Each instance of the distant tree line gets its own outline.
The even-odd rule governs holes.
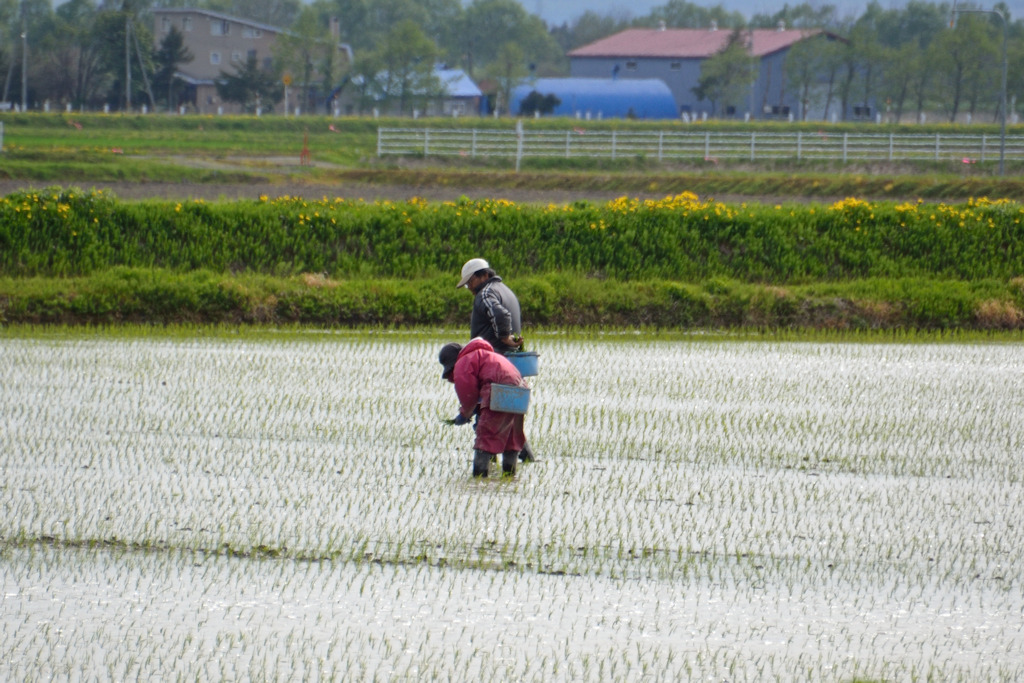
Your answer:
[[[121,0],[114,2],[70,0],[53,9],[50,0],[0,0],[0,101],[20,103],[23,91],[32,109],[47,101],[56,107],[120,108],[147,103],[157,109],[175,109],[182,91],[174,72],[192,60],[180,33],[171,31],[154,47],[152,9],[171,7],[209,9],[290,30],[278,42],[271,72],[256,64],[243,64],[224,74],[225,98],[280,98],[280,75],[286,71],[301,84],[318,74],[320,95],[349,91],[364,108],[386,99],[400,111],[409,111],[414,99],[439,86],[431,80],[434,63],[461,68],[487,92],[499,114],[509,111],[512,88],[527,77],[568,76],[567,51],[631,27],[708,28],[714,23],[738,36],[707,64],[698,95],[726,100],[730,91],[741,88],[746,56],[737,46],[744,29],[777,27],[823,29],[841,40],[808,40],[794,46],[787,61],[787,87],[800,93],[800,100],[840,112],[855,104],[873,102],[893,121],[912,120],[929,111],[952,121],[966,114],[999,118],[1003,34],[1007,33],[1008,99],[1012,104],[1024,89],[1024,23],[1013,18],[1004,2],[989,6],[957,5],[984,11],[958,14],[956,25],[951,25],[950,4],[910,0],[904,7],[887,9],[873,0],[860,16],[841,16],[834,6],[805,3],[748,18],[721,5],[707,8],[682,0],[669,0],[642,17],[584,11],[572,21],[550,27],[515,0],[475,0],[464,7],[461,0],[315,0],[309,5],[296,0]],[[339,63],[329,29],[331,18],[337,18],[341,41],[353,47],[354,64]]]

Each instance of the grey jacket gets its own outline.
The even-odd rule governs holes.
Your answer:
[[[481,337],[490,343],[496,352],[505,355],[518,349],[503,344],[500,339],[509,335],[519,335],[521,331],[521,319],[520,306],[517,298],[510,288],[504,284],[499,276],[493,276],[475,294],[470,325],[470,338]]]

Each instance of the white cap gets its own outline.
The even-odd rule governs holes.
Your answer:
[[[489,268],[489,265],[487,261],[481,258],[474,258],[466,262],[463,266],[461,272],[461,279],[455,288],[460,288],[466,286],[470,278],[478,271]]]

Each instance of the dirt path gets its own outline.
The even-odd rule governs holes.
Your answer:
[[[602,203],[626,196],[633,198],[659,200],[665,198],[665,193],[617,192],[580,189],[566,190],[537,190],[516,188],[452,187],[357,183],[331,184],[313,184],[272,182],[245,184],[233,183],[99,182],[0,180],[0,196],[22,191],[36,191],[51,187],[77,187],[83,190],[101,190],[123,200],[142,200],[147,199],[225,201],[289,196],[315,200],[338,197],[351,200],[378,201],[404,201],[415,197],[433,201],[455,201],[462,197],[473,199],[501,199],[524,204],[565,204],[581,200]],[[716,195],[715,200],[725,203],[772,203],[789,202],[832,203],[840,198],[758,197],[731,195]]]

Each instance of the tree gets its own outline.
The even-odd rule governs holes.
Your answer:
[[[628,28],[630,24],[627,18],[623,16],[618,17],[611,15],[600,15],[588,9],[572,23],[571,27],[565,25],[551,29],[551,34],[565,53],[574,49],[614,34]]]
[[[720,4],[712,8],[707,8],[682,0],[669,0],[665,5],[655,8],[651,13],[648,18],[639,20],[635,24],[643,26],[658,26],[662,20],[668,28],[708,28],[715,25],[723,29],[739,29],[744,27],[746,22],[741,12],[728,12]]]
[[[334,0],[335,16],[338,17],[342,40],[351,45],[357,54],[378,50],[384,38],[401,22],[407,20],[418,26],[423,33],[427,36],[427,27],[431,22],[424,5],[416,0]]]
[[[283,100],[283,88],[277,73],[260,68],[254,55],[250,55],[244,64],[236,66],[234,75],[221,71],[221,79],[216,86],[218,94],[224,101],[238,103],[244,111],[249,113],[270,111],[272,106]]]
[[[315,112],[317,103],[317,95],[330,88],[333,77],[334,57],[337,47],[331,37],[327,23],[323,21],[315,10],[309,7],[304,7],[290,32],[279,35],[274,47],[274,55],[281,69],[290,75],[301,93],[302,109],[308,112]]]
[[[831,95],[830,85],[834,71],[835,40],[831,36],[824,34],[819,34],[800,41],[791,47],[785,58],[784,70],[789,88],[796,92],[800,103],[799,120],[807,120],[810,108],[820,105],[826,108]]]
[[[414,21],[402,20],[388,33],[378,50],[373,51],[361,60],[362,77],[367,87],[367,94],[376,101],[388,105],[396,105],[398,114],[410,112],[417,103],[439,95],[443,87],[434,73],[435,60],[439,50]]]
[[[720,104],[723,111],[727,112],[730,106],[740,111],[743,100],[757,76],[757,59],[749,55],[747,38],[740,30],[735,30],[730,34],[727,44],[717,53],[703,62],[698,85],[691,90],[700,101],[709,100],[717,112]]]
[[[204,8],[231,15],[241,17],[279,27],[287,27],[291,25],[299,14],[302,8],[301,0],[207,0]],[[186,3],[181,5],[195,7],[197,3]]]
[[[193,61],[194,57],[184,44],[184,35],[173,25],[162,40],[160,46],[155,55],[157,70],[154,76],[154,86],[157,91],[166,95],[165,104],[168,110],[174,110],[178,104],[178,93],[175,86],[181,82],[176,77],[179,66]]]
[[[460,35],[466,73],[472,77],[475,71],[497,60],[500,47],[507,42],[517,43],[534,64],[539,75],[546,73],[564,59],[564,53],[547,31],[544,22],[535,16],[529,15],[517,0],[475,0],[464,12]]]
[[[98,51],[99,67],[108,77],[109,89],[106,95],[107,105],[129,108],[149,97],[149,74],[155,72],[152,49],[142,49],[154,44],[147,22],[140,21],[126,1],[126,10],[102,10],[97,12],[92,30],[98,39]]]
[[[511,111],[511,91],[529,74],[525,54],[518,44],[511,42],[505,42],[499,49],[497,57],[487,70],[487,75],[498,84],[500,99],[507,111]],[[500,114],[499,106],[495,109]]]
[[[8,102],[7,93],[13,73],[14,66],[18,59],[13,47],[18,43],[16,39],[18,32],[16,28],[18,12],[17,0],[0,0],[0,77],[4,77],[4,86],[0,97],[0,101]]]
[[[17,2],[6,1],[0,4],[0,17],[4,17],[8,23],[0,39],[10,47],[4,48],[7,65],[1,101],[10,101],[8,95],[21,89],[27,92],[27,104],[40,99],[35,91],[42,82],[37,66],[39,62],[37,58],[52,16],[49,0],[17,0]],[[23,49],[27,45],[29,53],[28,61],[24,58]],[[25,72],[28,76],[27,82],[23,83],[22,77]],[[24,31],[28,39],[23,41],[21,37]]]
[[[950,123],[955,121],[964,100],[969,98],[972,83],[986,78],[986,71],[992,72],[993,67],[987,66],[992,60],[993,39],[987,22],[979,15],[961,15],[955,29],[947,29],[932,43],[935,47],[931,66],[936,72],[937,80],[935,84],[941,89],[937,93],[949,114]]]
[[[805,3],[791,7],[787,4],[779,11],[771,15],[761,14],[756,14],[750,19],[749,28],[775,28],[781,24],[788,28],[821,29],[837,26],[836,9],[834,5],[828,4],[817,6]]]
[[[531,116],[537,113],[543,115],[552,113],[561,103],[560,98],[553,94],[544,95],[533,89],[520,103],[520,111],[523,116]]]
[[[855,22],[847,43],[848,49],[846,53],[847,61],[848,89],[844,91],[844,112],[849,101],[859,101],[866,108],[872,99],[877,74],[883,67],[887,54],[879,39],[878,25],[882,18],[883,11],[876,1],[872,0],[869,4],[865,13]]]
[[[880,67],[877,81],[879,97],[884,100],[898,123],[913,99],[916,87],[922,87],[927,84],[931,72],[926,54],[931,42],[946,29],[947,17],[940,6],[916,0],[910,0],[903,9],[886,11],[878,14],[876,21],[880,51]]]
[[[426,36],[433,41],[444,58],[453,63],[457,63],[460,54],[459,50],[461,42],[458,36],[458,27],[461,25],[464,11],[460,0],[417,0],[418,4],[424,9],[427,19],[422,28]]]

